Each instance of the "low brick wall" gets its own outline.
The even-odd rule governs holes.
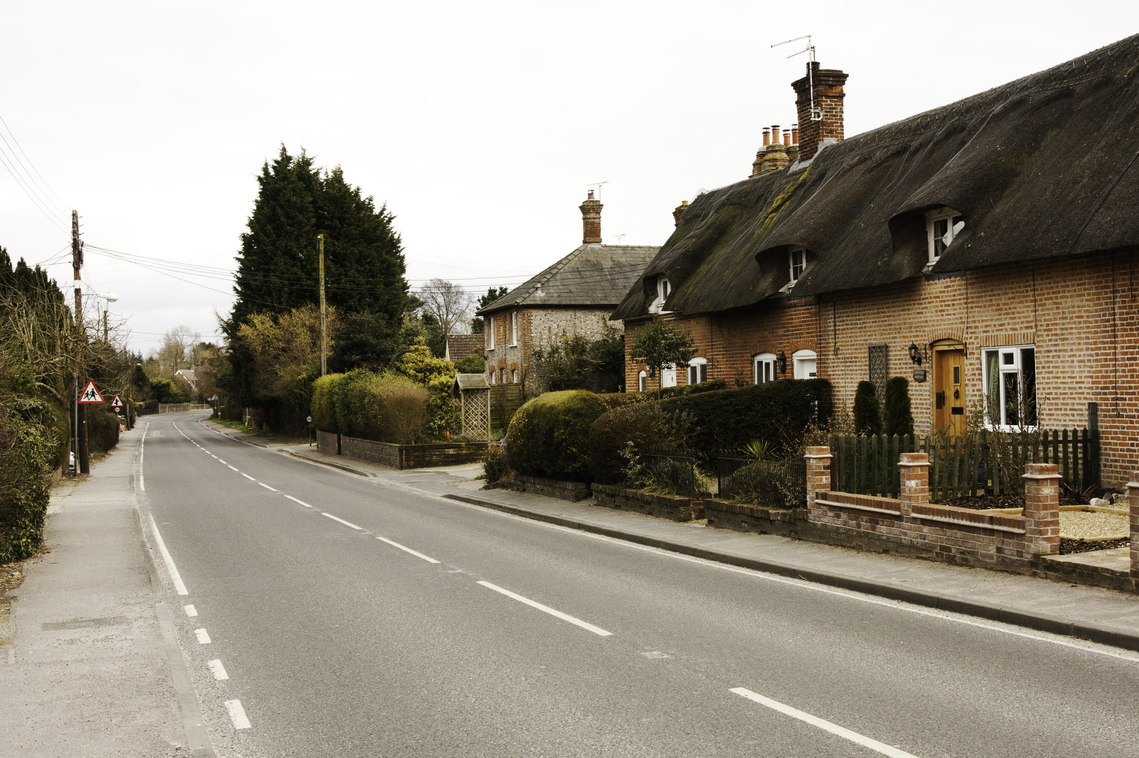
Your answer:
[[[805,508],[787,509],[779,509],[718,499],[710,498],[703,501],[705,515],[709,527],[729,529],[737,531],[764,534],[771,534],[798,539],[810,539],[812,535]]]
[[[904,453],[901,462],[901,495],[899,500],[830,491],[830,455],[828,447],[808,448],[808,519],[823,540],[854,547],[936,557],[947,562],[1024,571],[1039,565],[1041,557],[1059,553],[1058,475],[1055,464],[1030,464],[1025,468],[1026,504],[1023,516],[991,513],[928,503],[928,459],[925,453]]]
[[[572,482],[545,478],[516,472],[512,478],[511,489],[516,491],[537,494],[558,499],[574,502],[585,500],[591,498],[591,490],[589,484],[578,482]]]
[[[592,487],[595,503],[600,506],[630,511],[661,518],[667,518],[674,521],[690,521],[704,518],[704,501],[677,496],[652,493],[628,489],[619,486],[598,484],[594,483]]]
[[[397,469],[425,468],[456,465],[485,461],[487,453],[487,443],[446,442],[417,445],[399,445],[344,436],[318,430],[316,434],[318,450],[326,454],[344,456],[375,463]]]

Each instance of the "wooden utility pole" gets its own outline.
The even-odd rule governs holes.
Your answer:
[[[83,258],[83,246],[79,236],[78,212],[73,209],[72,216],[72,240],[75,310],[75,323],[77,332],[76,383],[75,415],[76,419],[75,439],[76,443],[76,462],[79,473],[86,474],[90,472],[86,405],[78,403],[78,393],[79,379],[82,375],[84,363],[83,354],[86,339],[83,320],[82,294],[80,281]]]
[[[321,347],[321,376],[327,375],[327,334],[325,288],[324,261],[324,234],[319,234],[319,277],[320,291],[319,295],[320,309]]]

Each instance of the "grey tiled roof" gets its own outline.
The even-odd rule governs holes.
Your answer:
[[[532,307],[551,306],[566,307],[613,308],[619,303],[660,249],[652,246],[609,246],[601,244],[583,244],[569,254],[505,295],[476,312],[481,316],[505,309],[522,306]]]

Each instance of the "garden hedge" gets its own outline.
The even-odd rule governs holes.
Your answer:
[[[589,438],[591,425],[607,410],[604,404],[594,393],[583,390],[569,390],[543,394],[527,402],[514,414],[507,433],[507,457],[510,468],[517,472],[570,481],[589,481]]]

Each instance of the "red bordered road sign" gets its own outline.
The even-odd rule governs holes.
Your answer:
[[[124,404],[117,394],[112,400],[110,404],[111,408],[118,410],[124,407]]]
[[[89,380],[80,395],[77,402],[80,404],[100,404],[105,402],[93,380]]]

